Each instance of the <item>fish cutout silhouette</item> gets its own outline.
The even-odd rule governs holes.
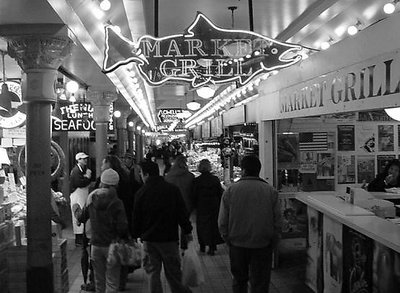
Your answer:
[[[106,36],[105,56],[102,72],[109,73],[121,66],[132,62],[136,63],[138,70],[150,85],[156,86],[171,82],[190,82],[193,88],[197,88],[209,83],[218,84],[234,82],[244,85],[256,75],[262,72],[268,72],[293,65],[302,59],[300,53],[302,46],[278,41],[250,31],[227,29],[223,29],[216,26],[202,13],[198,12],[194,22],[181,34],[157,38],[147,35],[140,38],[137,42],[133,42],[115,32],[112,26],[105,26]]]

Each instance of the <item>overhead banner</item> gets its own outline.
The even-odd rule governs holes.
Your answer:
[[[146,35],[140,38],[137,42],[133,42],[117,33],[112,26],[107,26],[105,30],[106,40],[103,70],[106,74],[115,70],[120,66],[134,62],[142,76],[149,84],[154,86],[161,85],[167,82],[189,82],[194,89],[207,84],[220,84],[232,82],[237,82],[241,85],[245,84],[256,75],[262,72],[267,72],[286,67],[294,64],[303,58],[299,54],[302,46],[277,41],[250,31],[227,29],[223,29],[216,26],[203,13],[198,13],[194,21],[183,33],[159,38]]]
[[[180,114],[183,113],[183,110],[179,108],[165,108],[159,110],[157,116],[160,122],[163,123],[171,123],[175,121],[179,121],[181,119]]]

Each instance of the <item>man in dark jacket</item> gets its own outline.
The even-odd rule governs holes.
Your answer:
[[[78,217],[79,222],[83,223],[90,219],[91,227],[91,242],[92,246],[91,251],[91,258],[93,261],[93,265],[95,276],[95,282],[96,292],[100,293],[109,292],[118,292],[120,273],[120,264],[118,261],[113,264],[107,262],[108,253],[110,245],[115,239],[128,239],[128,223],[122,201],[117,196],[116,187],[119,181],[119,175],[114,169],[108,169],[102,172],[100,187],[89,194],[85,208]]]
[[[144,184],[135,195],[135,200],[132,225],[132,237],[139,238],[144,242],[144,268],[149,277],[149,288],[151,293],[163,293],[160,277],[161,268],[163,264],[168,282],[173,293],[187,293],[192,291],[181,284],[182,274],[180,260],[178,240],[178,226],[180,226],[185,236],[187,241],[192,241],[192,228],[187,210],[181,194],[178,187],[165,181],[163,177],[159,176],[159,169],[156,163],[149,161],[144,161],[139,164],[140,168],[140,174]]]

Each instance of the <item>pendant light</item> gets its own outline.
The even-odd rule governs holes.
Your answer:
[[[197,111],[201,107],[200,103],[196,102],[194,96],[194,91],[192,92],[193,96],[193,101],[188,103],[186,104],[188,105],[186,105],[189,110],[193,111]]]
[[[11,102],[20,102],[18,95],[13,92],[10,91],[6,82],[7,81],[6,77],[5,68],[5,58],[6,52],[1,50],[0,51],[2,58],[3,79],[3,83],[1,88],[0,101],[0,112],[5,113],[6,113],[6,116],[10,117],[13,115],[12,110],[12,106]]]

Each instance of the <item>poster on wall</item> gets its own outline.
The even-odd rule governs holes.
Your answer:
[[[397,126],[398,130],[398,151],[400,151],[400,125]]]
[[[375,177],[375,157],[371,155],[359,155],[357,158],[357,183],[370,183]]]
[[[355,155],[339,154],[337,162],[338,184],[353,183],[355,183]]]
[[[324,215],[323,220],[323,262],[324,284],[324,293],[342,293],[343,275],[343,255],[342,232],[342,224],[329,218],[328,216]]]
[[[372,293],[372,271],[373,249],[373,240],[362,234],[346,226],[343,226],[343,293]]]
[[[293,238],[306,238],[307,232],[307,224],[306,205],[298,200],[294,197],[288,198],[280,197],[279,200],[282,217],[282,239]]]
[[[317,179],[334,179],[334,173],[335,159],[332,153],[317,153]]]
[[[317,153],[314,151],[301,151],[300,154],[300,165],[299,172],[302,173],[316,173],[317,169]]]
[[[371,153],[375,152],[376,148],[376,135],[375,126],[373,125],[360,125],[357,129],[357,150],[359,150],[366,153]]]
[[[400,254],[389,248],[375,241],[374,240],[373,247],[373,293],[398,293],[400,286]]]
[[[300,160],[299,159],[298,134],[279,134],[277,135],[278,147],[278,163],[289,163],[298,164]]]
[[[308,226],[307,261],[305,278],[305,282],[307,286],[315,292],[322,292],[323,286],[323,280],[322,249],[322,239],[323,217],[321,213],[314,209],[308,206],[307,208]]]
[[[390,161],[396,158],[396,156],[394,155],[378,155],[377,158],[377,174],[378,174],[384,171],[385,168]]]
[[[354,151],[355,149],[355,129],[354,125],[338,125],[338,151]]]
[[[394,126],[392,125],[378,125],[378,151],[394,151]]]

